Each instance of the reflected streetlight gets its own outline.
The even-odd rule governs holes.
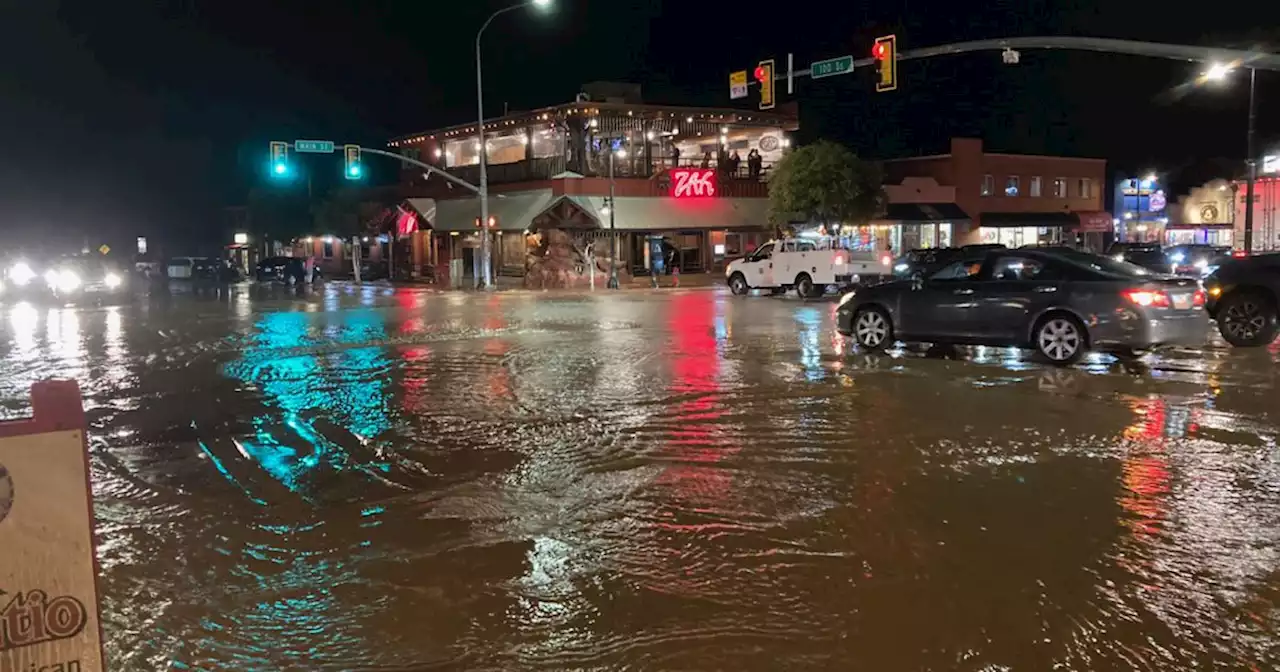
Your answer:
[[[478,192],[480,203],[481,222],[489,222],[488,203],[487,152],[484,142],[484,120],[481,51],[481,36],[495,18],[505,13],[528,6],[546,10],[551,6],[553,0],[526,0],[526,1],[500,9],[489,16],[482,25],[476,35],[475,42],[477,98],[478,108],[477,143],[479,154],[480,182]],[[488,288],[492,286],[491,267],[490,259],[491,255],[490,235],[488,231],[481,231],[481,261],[484,273],[476,273],[475,284],[477,288],[483,287]]]

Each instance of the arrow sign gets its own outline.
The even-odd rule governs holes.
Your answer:
[[[814,62],[810,67],[811,77],[814,79],[851,73],[854,68],[852,55],[847,55],[841,57]]]
[[[335,145],[333,141],[310,140],[295,140],[294,145],[294,151],[301,153],[333,153],[335,150]]]

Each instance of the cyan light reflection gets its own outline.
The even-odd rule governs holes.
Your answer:
[[[825,376],[821,360],[821,350],[820,346],[822,326],[822,316],[819,310],[813,307],[797,309],[795,319],[800,324],[799,338],[801,350],[801,362],[807,381],[816,382],[822,380]]]

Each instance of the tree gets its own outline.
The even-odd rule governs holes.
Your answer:
[[[777,163],[769,178],[770,220],[776,224],[796,218],[827,223],[866,223],[881,213],[884,202],[881,173],[877,166],[859,159],[853,152],[841,145],[826,140],[793,150]]]

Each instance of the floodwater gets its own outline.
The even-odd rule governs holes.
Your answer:
[[[730,296],[722,290],[630,291],[616,294],[446,293],[332,285],[314,293],[244,290],[217,301],[178,297],[169,303],[108,308],[0,307],[0,416],[24,415],[31,382],[58,374],[79,378],[88,408],[106,628],[112,669],[771,670],[1071,670],[1277,669],[1280,665],[1280,470],[1276,349],[1175,351],[1130,368],[1100,357],[1078,368],[1056,371],[1006,349],[973,349],[945,359],[910,350],[875,357],[849,351],[833,330],[834,304]]]

